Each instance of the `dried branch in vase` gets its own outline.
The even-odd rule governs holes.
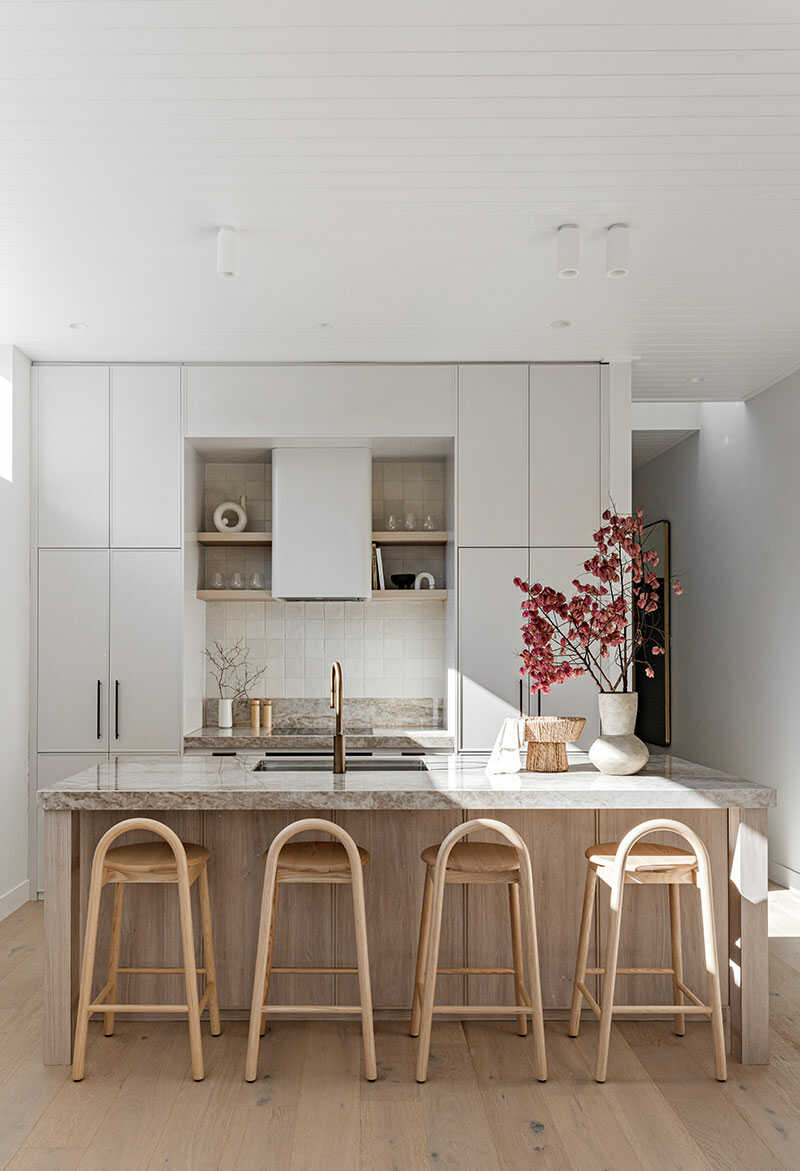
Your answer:
[[[249,663],[249,649],[241,638],[229,648],[218,641],[214,642],[210,648],[206,648],[205,654],[211,664],[211,670],[216,680],[219,698],[235,700],[249,697],[250,688],[264,675],[264,668],[252,670]]]
[[[602,692],[628,691],[630,674],[634,663],[643,663],[647,677],[653,677],[652,658],[666,653],[660,633],[650,616],[659,610],[661,584],[655,572],[659,560],[657,552],[642,547],[644,522],[641,509],[634,515],[619,515],[607,509],[602,516],[604,523],[593,535],[596,553],[584,562],[584,569],[596,582],[571,581],[575,591],[571,598],[551,587],[514,578],[514,583],[527,596],[521,605],[524,619],[520,674],[530,676],[531,692],[549,692],[551,686],[588,673]],[[677,596],[684,591],[677,579],[670,586]]]

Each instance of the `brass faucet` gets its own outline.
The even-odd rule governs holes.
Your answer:
[[[333,740],[333,751],[334,757],[333,770],[334,774],[346,774],[345,745],[342,727],[343,693],[343,681],[341,664],[337,659],[331,665],[330,706],[335,712],[335,730]]]

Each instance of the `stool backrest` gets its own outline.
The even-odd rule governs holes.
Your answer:
[[[163,839],[170,847],[174,856],[179,878],[188,882],[188,867],[185,849],[179,836],[166,824],[151,818],[140,817],[126,819],[110,827],[100,839],[95,849],[92,866],[92,873],[102,870],[108,850],[116,839],[126,833],[138,830],[148,831]]]
[[[328,820],[320,818],[305,818],[291,823],[276,835],[269,847],[266,860],[266,875],[271,875],[277,870],[279,855],[282,849],[292,838],[306,831],[319,831],[327,833],[335,838],[344,846],[347,853],[352,875],[361,874],[361,864],[359,852],[354,840],[349,833],[340,826]]]

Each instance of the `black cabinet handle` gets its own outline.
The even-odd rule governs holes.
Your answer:
[[[115,680],[115,738],[117,741],[120,737],[119,726],[119,695],[120,687],[119,680]]]
[[[102,738],[101,725],[101,680],[97,680],[96,691],[96,737],[98,741]]]

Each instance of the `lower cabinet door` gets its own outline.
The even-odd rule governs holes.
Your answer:
[[[45,754],[41,753],[37,755],[36,768],[36,785],[38,790],[45,789],[89,768],[106,763],[108,758],[106,753],[61,753]],[[36,827],[37,852],[35,881],[37,892],[41,894],[45,889],[44,828],[43,822],[44,812],[37,804]]]
[[[585,674],[554,687],[549,693],[541,695],[541,715],[566,715],[586,717],[586,726],[576,746],[586,749],[599,734],[598,687],[589,674]],[[536,548],[531,550],[531,579],[562,591],[569,597],[575,591],[570,582],[577,577],[583,581],[592,582],[596,580],[584,572],[582,563],[596,551],[591,548]],[[531,710],[534,715],[537,711],[537,698],[532,696]]]
[[[467,751],[490,751],[504,718],[519,715],[520,696],[521,604],[524,596],[513,584],[514,576],[528,577],[528,548],[460,548],[459,554],[459,661],[461,695],[460,749]],[[523,688],[523,711],[528,712],[527,688]]]
[[[182,678],[182,595],[181,554],[176,550],[127,550],[112,550],[111,557],[109,744],[111,751],[153,752],[176,752],[180,750]]]

